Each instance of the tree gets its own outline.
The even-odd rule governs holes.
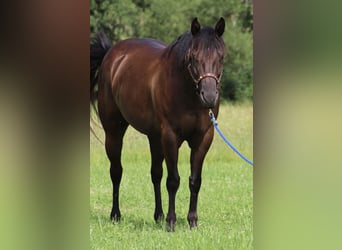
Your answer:
[[[226,22],[226,30],[223,36],[227,47],[227,54],[224,66],[224,73],[222,79],[222,95],[224,99],[236,101],[253,98],[253,74],[252,53],[253,31],[253,6],[251,0],[195,0],[191,1],[185,0],[180,0],[176,1],[172,0],[128,0],[122,1],[100,0],[91,0],[90,19],[90,29],[91,35],[102,29],[114,43],[118,41],[131,37],[151,37],[162,41],[168,44],[177,38],[177,37],[190,29],[190,23],[194,17],[198,17],[201,25],[214,25],[221,16],[225,18]]]

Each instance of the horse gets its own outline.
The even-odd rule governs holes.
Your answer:
[[[163,173],[162,163],[165,159],[167,170],[167,177],[166,184],[169,200],[166,221],[166,229],[173,232],[176,221],[175,200],[180,181],[178,170],[178,152],[182,143],[186,140],[191,150],[190,161],[191,174],[189,178],[190,204],[187,219],[191,229],[197,226],[198,217],[197,212],[197,204],[199,191],[201,186],[203,162],[213,140],[214,129],[208,115],[209,109],[217,118],[219,110],[220,82],[223,71],[223,62],[225,54],[225,44],[222,38],[225,28],[225,20],[221,17],[214,27],[202,27],[196,17],[192,20],[190,29],[169,45],[163,43],[157,40],[146,38],[132,38],[121,41],[112,46],[109,40],[103,32],[98,32],[90,45],[90,103],[95,106],[105,133],[105,150],[110,163],[110,175],[113,187],[113,202],[110,217],[111,221],[119,221],[121,217],[119,206],[119,189],[123,170],[121,160],[121,153],[125,131],[129,125],[148,137],[151,156],[151,178],[154,188],[155,203],[154,218],[156,222],[164,220],[164,215],[162,206],[160,185]]]

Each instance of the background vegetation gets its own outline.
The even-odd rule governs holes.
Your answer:
[[[194,17],[198,17],[200,22],[204,26],[213,26],[221,16],[225,18],[226,22],[226,30],[223,37],[227,47],[227,56],[225,61],[224,72],[222,80],[222,95],[224,99],[234,101],[241,101],[247,99],[252,100],[253,96],[253,69],[252,50],[253,28],[253,9],[251,0],[194,0],[190,1],[186,0],[127,0],[123,1],[103,0],[91,0],[90,19],[90,29],[92,37],[98,31],[103,29],[114,43],[120,40],[132,37],[149,37],[157,39],[169,44],[179,36],[190,29],[190,23]]]

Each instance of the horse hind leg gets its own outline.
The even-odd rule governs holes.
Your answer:
[[[160,186],[163,173],[162,163],[164,159],[164,155],[162,149],[161,143],[160,141],[160,137],[157,138],[149,137],[150,148],[151,154],[151,179],[154,187],[155,201],[155,205],[154,218],[156,222],[160,222],[164,219],[164,215],[162,207],[161,193],[161,189]]]
[[[121,154],[123,139],[123,137],[128,126],[128,123],[122,119],[111,123],[110,126],[105,126],[105,146],[107,155],[110,161],[110,175],[113,187],[113,202],[110,217],[111,221],[119,221],[121,217],[119,206],[119,191],[122,174]]]

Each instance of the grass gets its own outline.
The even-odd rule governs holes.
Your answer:
[[[168,233],[165,229],[165,222],[156,225],[153,218],[154,206],[153,187],[150,176],[150,155],[147,137],[129,127],[125,136],[122,158],[123,166],[123,174],[120,190],[120,208],[122,216],[120,223],[113,224],[109,219],[112,201],[111,200],[112,188],[109,173],[109,162],[105,154],[104,146],[91,135],[90,156],[90,237],[91,249],[252,249],[253,237],[252,231],[253,225],[253,169],[228,148],[217,134],[205,160],[202,175],[202,186],[199,194],[198,209],[198,228],[190,231],[186,218],[189,204],[188,178],[190,173],[189,160],[189,150],[186,142],[182,145],[179,155],[179,171],[181,178],[181,183],[176,198],[176,206],[177,222],[174,233]],[[218,122],[221,129],[237,148],[250,159],[253,160],[253,108],[251,103],[234,105],[230,104],[225,104],[221,106]],[[164,213],[166,214],[168,206],[168,200],[166,188],[166,168],[164,162],[164,175],[162,181],[162,197]],[[98,137],[103,138],[103,131],[99,128],[95,128]]]

